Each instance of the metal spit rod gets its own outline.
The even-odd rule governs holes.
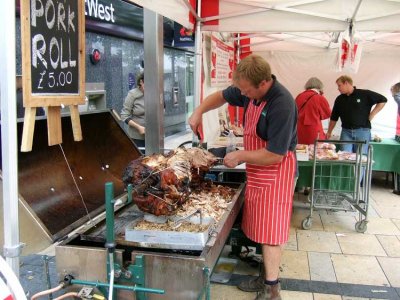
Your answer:
[[[46,255],[42,256],[42,257],[44,261],[44,269],[46,277],[47,284],[47,288],[50,289],[51,289],[50,275],[49,270],[49,257]],[[54,299],[52,293],[49,293],[48,298],[50,300]]]
[[[182,221],[183,221],[189,218],[194,215],[199,214],[200,218],[200,224],[204,223],[202,222],[203,216],[202,218],[202,213],[201,209],[198,209],[192,213],[188,214],[188,215],[181,218],[175,221],[173,227],[175,229],[179,227],[182,223]]]
[[[116,289],[126,290],[136,292],[143,292],[159,294],[163,294],[166,292],[163,290],[134,286],[122,285],[114,284],[113,288]],[[110,287],[109,283],[105,283],[97,281],[86,281],[82,280],[72,279],[71,284],[83,285],[99,287]]]
[[[80,196],[84,207],[89,220],[90,225],[92,222],[92,220],[82,194],[77,183],[74,175],[67,158],[65,154],[64,150],[61,144],[59,144],[60,148],[67,165],[74,183],[78,192]]]

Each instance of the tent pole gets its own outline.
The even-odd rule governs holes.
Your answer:
[[[15,1],[10,1],[8,5],[4,5],[0,13],[0,28],[8,30],[1,30],[0,47],[0,84],[1,116],[2,157],[3,205],[4,241],[3,255],[18,279],[19,275],[19,257],[21,253],[22,246],[19,241],[18,197],[18,188],[17,139],[16,100],[16,40],[15,35],[16,31],[15,26],[16,22],[15,13]]]
[[[150,155],[154,153],[160,153],[164,146],[164,101],[163,76],[164,60],[163,37],[163,17],[149,9],[143,8],[144,46],[144,79],[146,90],[144,94],[145,102],[145,116],[146,132],[145,141],[146,145],[145,150],[145,155]]]
[[[195,37],[195,63],[194,86],[194,107],[197,107],[200,103],[201,92],[202,84],[201,86],[202,52],[202,41],[201,24],[201,20],[197,18],[196,22]],[[197,0],[197,15],[201,17],[201,0]]]
[[[239,65],[240,59],[240,50],[241,52],[240,43],[240,39],[241,37],[239,32],[237,35],[236,46],[237,44],[236,51],[236,67],[238,63]],[[235,119],[235,125],[238,126],[239,126],[239,108],[240,107],[236,106]]]
[[[361,5],[361,4],[363,0],[359,0],[353,13],[351,20],[351,22],[354,22],[357,14]]]

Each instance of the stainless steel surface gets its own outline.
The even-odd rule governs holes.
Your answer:
[[[213,232],[212,228],[212,224],[205,230],[202,232],[187,232],[150,230],[135,230],[134,227],[140,219],[131,223],[125,230],[125,239],[127,242],[131,242],[140,247],[153,248],[168,249],[191,250],[202,250],[206,244],[210,236]]]
[[[85,103],[78,105],[79,112],[83,112],[99,110],[104,110],[108,107],[106,107],[107,92],[105,88],[105,82],[85,82]],[[70,110],[68,106],[64,106],[66,107],[62,107],[61,112],[64,115],[70,115]]]
[[[47,143],[47,119],[39,118],[35,121],[34,145],[31,152],[18,152],[18,188],[20,221],[18,222],[21,229],[18,238],[28,245],[22,250],[23,255],[40,252],[53,242],[63,237],[74,229],[88,221],[86,206],[92,219],[104,210],[104,184],[112,180],[115,185],[115,194],[120,195],[124,193],[124,185],[121,179],[121,174],[129,162],[141,155],[136,147],[125,133],[109,110],[92,113],[82,113],[80,117],[84,140],[76,143],[73,139],[70,116],[62,116],[63,138],[62,148],[67,159],[63,155],[60,145],[49,147]],[[7,214],[6,223],[0,225],[0,230],[5,232],[6,236],[13,231],[8,230],[8,226],[13,223],[11,209],[7,205],[4,210]],[[23,122],[16,123],[18,131],[17,140],[21,141]],[[0,212],[2,209],[6,198],[0,197]],[[69,165],[79,188],[74,184]],[[1,244],[5,241],[3,232],[0,236]],[[3,155],[3,167],[7,157]],[[6,242],[6,247],[13,246]],[[0,186],[5,183],[1,179]],[[19,227],[13,226],[14,230]]]
[[[199,251],[203,249],[209,237],[211,229],[208,229],[202,232],[195,233],[187,232],[165,231],[137,230],[131,229],[127,229],[126,234],[126,241],[131,242],[140,247],[150,248],[167,249],[192,250],[197,250]]]
[[[237,194],[232,199],[232,206],[224,215],[219,222],[212,237],[209,240],[199,255],[186,255],[183,253],[158,253],[149,249],[145,251],[135,250],[132,251],[132,261],[136,255],[144,255],[145,258],[146,286],[157,288],[161,288],[165,290],[165,295],[149,295],[149,300],[164,299],[198,299],[205,287],[205,284],[208,280],[204,272],[204,268],[207,267],[212,271],[221,253],[234,222],[239,212],[244,200],[244,184],[239,187]]]
[[[4,247],[11,248],[19,247],[20,243],[19,226],[18,201],[18,168],[17,170],[18,158],[16,112],[17,108],[16,91],[16,27],[15,1],[13,1],[0,10],[0,22],[2,30],[2,34],[0,40],[0,76],[1,122],[7,126],[2,126],[1,131],[1,136],[4,141],[1,146],[2,168],[2,179],[3,183],[2,196],[4,211],[3,221],[4,227]],[[6,262],[10,265],[17,277],[19,276],[19,256],[13,257],[6,257]]]
[[[236,194],[232,197],[232,201],[227,210],[215,227],[205,245],[198,251],[167,249],[147,248],[137,243],[124,241],[121,231],[126,224],[139,217],[133,210],[123,209],[117,215],[115,228],[117,249],[122,247],[133,263],[136,255],[143,255],[145,263],[145,287],[152,288],[165,289],[166,295],[147,294],[147,299],[198,299],[203,292],[208,278],[203,268],[213,269],[222,251],[234,222],[244,201],[244,184],[228,184],[237,190]],[[99,223],[95,229],[91,229],[81,235],[67,241],[56,247],[56,255],[57,269],[60,275],[72,272],[76,279],[89,280],[105,280],[106,251],[104,247],[104,231]],[[126,296],[119,292],[119,299],[132,299],[132,294]]]
[[[164,92],[163,85],[164,81],[163,28],[163,17],[147,9],[143,9],[144,46],[144,70],[145,91],[144,95],[145,101],[146,147],[146,156],[155,153],[160,153],[164,146]]]
[[[76,279],[106,282],[107,280],[107,270],[106,266],[107,258],[107,250],[104,248],[86,246],[66,245],[72,240],[70,239],[55,247],[56,261],[56,270],[61,280],[65,275],[69,274],[73,275]],[[122,264],[122,250],[116,250],[116,263]]]

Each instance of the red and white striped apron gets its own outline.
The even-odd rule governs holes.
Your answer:
[[[294,179],[296,164],[293,151],[288,151],[281,162],[271,165],[266,166],[250,164],[246,163],[247,182],[245,196],[245,201],[243,210],[242,229],[246,236],[257,243],[273,245],[281,245],[287,242],[288,238],[294,191]],[[251,100],[246,112],[246,124],[244,130],[244,146],[245,150],[256,150],[266,147],[267,142],[258,137],[256,130],[258,119],[266,103],[265,101],[258,106],[254,105]]]

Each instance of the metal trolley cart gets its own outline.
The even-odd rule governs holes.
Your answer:
[[[363,233],[367,230],[369,198],[369,194],[371,183],[373,149],[371,145],[368,146],[368,151],[366,155],[362,155],[362,146],[367,143],[364,141],[348,141],[326,140],[316,140],[314,144],[313,167],[313,172],[311,192],[309,197],[310,201],[310,215],[302,221],[302,228],[307,230],[312,227],[312,218],[314,209],[327,209],[347,211],[356,209],[359,213],[359,220],[355,223],[355,231]],[[333,143],[337,145],[350,144],[354,145],[356,151],[352,159],[342,160],[317,159],[317,145],[320,143]]]

